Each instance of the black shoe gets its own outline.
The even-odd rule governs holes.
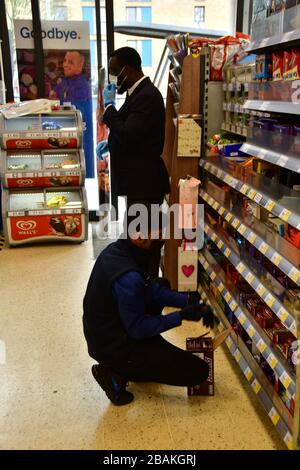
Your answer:
[[[104,390],[107,396],[114,405],[120,406],[128,404],[132,402],[134,398],[133,394],[127,391],[126,390],[126,380],[118,376],[114,376],[111,371],[109,367],[100,365],[92,365],[92,372],[93,376],[102,389]]]

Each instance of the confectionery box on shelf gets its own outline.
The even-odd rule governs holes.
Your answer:
[[[80,113],[75,108],[58,110],[45,114],[27,115],[10,119],[0,116],[0,144],[2,148],[0,162],[1,177],[3,189],[2,208],[4,226],[8,243],[13,246],[35,242],[62,241],[81,242],[87,239],[88,229],[88,213],[86,195],[84,186],[85,176],[85,162],[82,144],[84,127]]]

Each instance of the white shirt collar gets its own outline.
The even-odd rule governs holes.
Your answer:
[[[138,86],[143,80],[147,78],[148,77],[144,76],[136,82],[132,87],[128,89],[128,96],[132,96],[131,95]]]

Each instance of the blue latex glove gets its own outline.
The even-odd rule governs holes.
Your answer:
[[[115,84],[108,84],[103,91],[103,97],[104,105],[105,107],[110,104],[114,105],[115,107],[116,101],[115,103],[116,96],[116,92],[117,88]]]

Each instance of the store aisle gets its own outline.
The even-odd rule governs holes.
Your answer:
[[[224,349],[216,352],[216,396],[204,398],[187,398],[186,389],[152,384],[130,384],[130,390],[135,394],[135,401],[127,407],[117,408],[111,405],[91,376],[90,368],[93,363],[88,357],[82,331],[82,299],[89,274],[94,262],[91,236],[90,241],[79,246],[61,245],[47,245],[3,250],[0,255],[0,286],[1,291],[0,338],[6,345],[6,364],[0,364],[0,449],[231,449],[277,449],[284,448],[271,423],[264,413],[236,365]],[[190,323],[165,335],[172,341],[183,347],[187,336],[200,334],[201,326]]]

